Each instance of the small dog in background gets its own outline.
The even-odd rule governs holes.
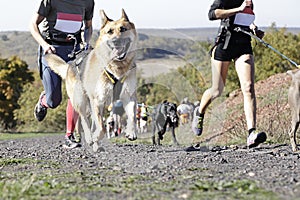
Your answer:
[[[177,105],[173,103],[169,102],[165,100],[165,101],[159,104],[158,105],[155,111],[153,118],[153,128],[152,141],[153,145],[156,145],[155,136],[156,130],[158,130],[157,135],[158,133],[157,144],[160,145],[160,141],[163,140],[163,136],[166,132],[167,126],[171,129],[173,142],[175,145],[179,145],[175,135],[175,128],[179,126],[178,125],[179,118],[177,114]]]

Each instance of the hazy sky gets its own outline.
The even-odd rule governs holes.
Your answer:
[[[109,18],[118,19],[121,15],[121,9],[124,8],[130,20],[134,22],[137,28],[179,28],[202,27],[216,27],[219,25],[219,21],[209,21],[207,15],[208,10],[213,0],[130,0],[95,0],[94,24],[94,28],[99,29],[100,25],[99,10],[104,9]],[[276,23],[277,27],[300,27],[300,0],[253,0],[255,7],[256,18],[255,23],[259,26],[270,26],[272,22]],[[14,30],[23,31],[28,31],[28,25],[32,15],[37,10],[40,0],[0,0],[2,6],[0,8],[0,31]]]

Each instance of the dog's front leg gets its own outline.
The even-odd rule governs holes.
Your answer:
[[[127,138],[132,141],[137,139],[136,130],[136,102],[134,101],[129,101],[129,103],[125,104],[125,110],[127,117],[127,126],[125,131],[126,135],[125,133],[126,138]]]
[[[79,113],[79,116],[77,124],[78,125],[77,129],[78,133],[80,133],[85,144],[90,145],[92,144],[92,135],[90,123],[90,105],[85,102],[88,102],[87,98],[85,98],[85,96],[81,97],[86,99],[83,100],[82,103],[72,104],[76,106],[77,104],[77,107],[76,107]],[[71,102],[73,103],[73,102],[75,103],[75,101]],[[82,131],[83,128],[83,133]],[[78,96],[80,96],[79,94]]]
[[[92,133],[90,129],[89,120],[86,115],[82,115],[80,120],[82,128],[83,128],[84,135],[84,139],[87,144],[87,145],[91,145],[92,143]]]
[[[94,143],[98,143],[100,140],[104,138],[105,134],[105,128],[103,119],[104,113],[104,104],[101,103],[97,108],[98,108],[96,113],[99,113],[97,114],[96,129],[93,135],[93,141]]]
[[[99,148],[98,142],[105,137],[105,130],[104,126],[103,117],[102,119],[104,108],[104,104],[100,103],[97,102],[100,102],[96,99],[93,99],[92,103],[91,101],[92,113],[92,122],[93,126],[92,131],[92,139],[93,151],[96,152]]]
[[[172,127],[172,132],[173,144],[175,145],[179,145],[179,144],[176,138],[175,131],[175,125],[173,122]]]
[[[156,145],[155,137],[156,127],[156,123],[153,119],[153,123],[152,121],[153,124],[152,129],[152,144],[155,145]]]
[[[128,139],[132,141],[137,139],[137,133],[136,135],[137,130],[136,115],[136,107],[137,97],[136,93],[137,85],[136,72],[136,68],[133,68],[128,75],[123,84],[122,90],[120,96],[121,101],[122,99],[123,104],[127,117],[127,125],[125,131],[125,135]]]
[[[110,130],[111,128],[109,123],[106,123],[106,130],[107,138],[110,139],[111,137],[111,131]]]

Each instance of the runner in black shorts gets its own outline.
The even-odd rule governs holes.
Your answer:
[[[204,92],[200,104],[200,106],[195,109],[192,127],[193,132],[198,136],[202,135],[204,115],[207,108],[214,99],[220,96],[224,88],[230,63],[234,62],[236,71],[238,75],[244,98],[244,109],[249,135],[247,141],[248,148],[254,147],[266,140],[266,133],[257,131],[256,128],[256,100],[254,88],[254,61],[251,43],[251,37],[241,32],[234,31],[237,27],[247,31],[251,31],[259,37],[263,37],[263,32],[258,30],[254,22],[253,4],[251,0],[214,0],[214,1],[210,8],[208,15],[210,20],[221,20],[221,22],[215,44],[211,51],[212,75],[212,86]]]
[[[219,43],[212,51],[211,55],[214,60],[223,61],[233,61],[243,55],[248,54],[253,55],[252,46],[251,48],[251,43],[246,43],[234,44],[234,42],[229,42],[228,48],[224,50],[223,47],[224,47],[224,43]]]

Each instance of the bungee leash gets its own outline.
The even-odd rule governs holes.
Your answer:
[[[257,40],[265,46],[269,48],[281,56],[285,59],[289,61],[290,63],[298,68],[300,68],[300,65],[299,65],[294,61],[289,58],[280,52],[269,44],[263,40],[252,33],[244,30],[242,28],[238,27],[237,26],[234,30],[234,31],[239,32],[241,32],[246,34]]]

